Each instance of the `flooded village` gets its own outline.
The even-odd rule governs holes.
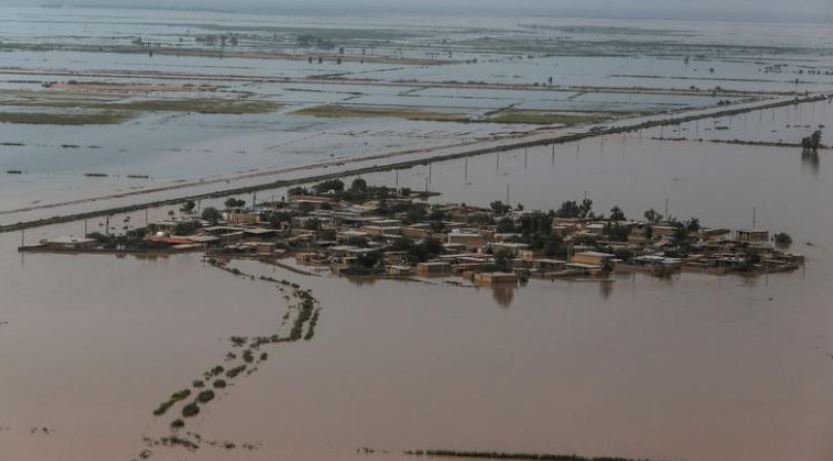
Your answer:
[[[603,279],[613,272],[646,271],[664,278],[680,270],[753,274],[797,270],[804,262],[803,256],[786,251],[793,241],[787,233],[755,229],[703,228],[695,217],[684,221],[648,209],[640,220],[629,220],[619,207],[611,208],[609,215],[594,212],[592,200],[569,201],[548,212],[525,210],[521,203],[515,207],[496,200],[487,209],[459,204],[426,203],[429,194],[369,185],[361,178],[348,185],[337,179],[307,187],[292,188],[286,201],[247,204],[243,199],[228,198],[222,211],[210,206],[200,211],[194,201],[184,204],[180,218],[153,222],[124,234],[92,233],[79,238],[62,237],[19,248],[21,252],[147,254],[201,252],[209,259],[251,259],[279,263],[289,258],[300,266],[329,269],[333,274],[351,277],[449,277],[453,275],[481,285],[516,284],[529,278],[588,277]]]

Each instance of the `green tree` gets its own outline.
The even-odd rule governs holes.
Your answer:
[[[313,211],[316,207],[311,203],[307,202],[303,202],[298,205],[298,211],[304,215],[308,214]]]
[[[691,218],[690,220],[685,223],[686,228],[689,233],[696,233],[700,231],[701,227],[699,220],[699,219],[695,218]]]
[[[497,270],[504,272],[510,272],[512,269],[512,254],[508,249],[500,248],[495,254],[495,265]]]
[[[427,210],[427,205],[419,203],[410,204],[407,210],[405,218],[406,222],[413,223],[424,221],[428,215]]]
[[[603,232],[608,239],[613,241],[624,242],[628,241],[630,234],[630,228],[616,223],[609,223],[604,226]]]
[[[193,221],[183,221],[177,223],[174,230],[174,234],[180,236],[193,235],[199,227],[197,223]]]
[[[581,214],[581,208],[576,201],[566,201],[561,204],[559,209],[555,213],[555,215],[560,218],[578,218]]]
[[[180,210],[183,212],[191,214],[196,207],[196,203],[191,200],[189,200],[183,204]]]
[[[583,199],[581,205],[579,206],[580,210],[580,217],[584,218],[588,217],[592,217],[592,211],[593,201],[590,199]]]
[[[511,233],[515,231],[515,226],[511,219],[507,218],[503,218],[497,223],[496,233]]]
[[[774,235],[774,240],[777,246],[783,248],[787,248],[791,245],[793,241],[790,235],[786,233],[782,232]]]
[[[213,207],[206,207],[201,214],[201,218],[209,222],[213,225],[216,225],[222,218],[222,213],[217,209]]]
[[[237,199],[232,197],[226,200],[225,203],[226,208],[241,208],[245,206],[246,205],[246,201],[241,199]]]
[[[367,181],[361,178],[356,178],[352,183],[350,189],[351,192],[365,192],[368,188],[368,186]]]
[[[501,201],[494,201],[490,203],[490,207],[494,213],[499,214],[505,214],[511,211],[511,205],[505,204]]]
[[[323,194],[332,191],[336,192],[340,192],[344,191],[345,186],[344,182],[338,179],[333,179],[331,180],[327,180],[315,185],[313,188],[316,194]]]
[[[656,224],[657,223],[661,222],[663,218],[664,217],[653,209],[648,209],[644,214],[645,219],[650,223]]]
[[[624,221],[627,219],[624,213],[620,207],[616,206],[614,206],[611,210],[610,220],[613,221]]]

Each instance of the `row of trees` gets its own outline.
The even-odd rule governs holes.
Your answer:
[[[357,203],[369,200],[384,200],[402,197],[409,197],[413,194],[411,188],[401,188],[397,189],[384,186],[371,186],[362,178],[354,179],[348,189],[342,180],[338,179],[327,180],[315,185],[310,189],[299,186],[289,189],[289,195],[293,196],[304,195],[330,195],[339,200],[343,200]]]

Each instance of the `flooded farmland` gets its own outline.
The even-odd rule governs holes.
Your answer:
[[[533,279],[517,286],[457,287],[437,279],[367,280],[308,273],[293,266],[239,260],[217,267],[199,253],[134,256],[18,253],[18,246],[49,238],[134,229],[151,221],[184,217],[177,204],[0,234],[0,460],[132,460],[417,459],[405,451],[439,449],[510,453],[552,453],[664,460],[827,460],[833,458],[833,344],[830,276],[833,272],[832,150],[803,155],[800,140],[821,128],[827,146],[833,106],[826,100],[518,149],[431,162],[431,153],[528,136],[578,132],[598,123],[625,123],[628,119],[833,89],[831,54],[799,49],[806,42],[833,49],[829,26],[785,27],[766,41],[753,25],[742,26],[742,40],[710,23],[635,21],[623,30],[601,21],[554,19],[543,28],[535,18],[417,22],[392,32],[388,19],[374,16],[332,20],[275,16],[267,25],[256,17],[204,13],[196,19],[175,12],[5,9],[0,23],[0,88],[4,112],[53,112],[67,109],[43,96],[43,82],[68,81],[67,71],[90,73],[73,79],[90,84],[211,84],[221,87],[210,96],[281,105],[267,111],[216,113],[130,109],[130,121],[102,126],[0,123],[0,172],[0,194],[0,225],[144,201],[142,196],[84,204],[81,200],[195,181],[193,188],[149,194],[147,200],[222,190],[227,177],[276,170],[284,178],[347,170],[351,166],[325,163],[354,159],[360,167],[416,159],[418,164],[360,175],[370,184],[435,191],[432,202],[487,206],[496,200],[543,211],[586,196],[602,214],[617,205],[633,220],[649,209],[714,227],[767,229],[792,235],[792,250],[807,257],[802,269],[782,274],[716,276],[687,271],[666,279],[643,274],[613,274],[609,280]],[[269,355],[226,383],[178,435],[201,444],[196,452],[169,439],[175,414],[153,416],[158,405],[220,363],[230,370],[229,338],[284,335],[291,303],[279,280],[309,291],[321,308],[313,339],[273,343],[258,350]],[[309,63],[292,27],[333,30],[333,22],[350,31],[345,63]],[[204,99],[193,91],[100,91],[91,92],[110,106],[175,98]],[[203,41],[186,48],[181,38],[237,32],[241,56],[201,56],[195,50],[217,52]],[[731,41],[736,49],[673,63],[656,49],[658,36],[666,46],[699,49]],[[150,57],[129,48],[140,30],[144,38],[184,49]],[[502,110],[545,111],[546,124],[487,119]],[[295,112],[339,104],[339,116],[302,115]],[[635,42],[601,53],[598,43],[628,36]],[[53,32],[33,37],[31,24],[55,21]],[[287,195],[287,187],[259,190],[260,201]],[[75,107],[91,93],[59,90]],[[360,63],[362,46],[375,49],[376,62]],[[547,56],[560,41],[571,44],[564,56]],[[226,197],[204,198],[199,206],[221,206]],[[726,93],[692,91],[691,86],[726,88]],[[253,185],[275,178],[250,176],[239,183]],[[760,70],[780,62],[792,63],[776,73]],[[621,90],[632,85],[655,89],[650,93]],[[604,119],[561,123],[575,115]],[[438,120],[440,113],[466,119]]]

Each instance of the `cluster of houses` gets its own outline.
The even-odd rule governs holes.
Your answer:
[[[612,272],[644,270],[664,274],[685,269],[721,272],[739,271],[756,272],[793,270],[803,265],[803,257],[778,249],[768,231],[696,228],[687,234],[685,255],[679,253],[679,223],[672,223],[547,216],[550,229],[545,229],[559,244],[558,251],[536,247],[519,232],[506,232],[506,228],[514,229],[532,212],[507,209],[496,210],[455,204],[433,205],[430,209],[438,219],[413,220],[408,207],[424,206],[414,199],[399,197],[353,203],[331,194],[290,196],[288,201],[264,203],[255,207],[226,209],[221,219],[211,222],[186,215],[176,220],[152,222],[142,234],[140,245],[102,246],[100,238],[46,240],[35,246],[21,247],[21,251],[56,251],[71,252],[202,251],[210,258],[248,258],[279,261],[289,259],[298,265],[325,268],[339,274],[355,275],[357,266],[373,265],[358,275],[393,277],[463,277],[482,285],[513,284],[530,277],[607,277]],[[433,244],[431,251],[415,252],[413,248],[425,247],[426,240]],[[618,230],[616,240],[612,239],[610,230],[613,225]]]

